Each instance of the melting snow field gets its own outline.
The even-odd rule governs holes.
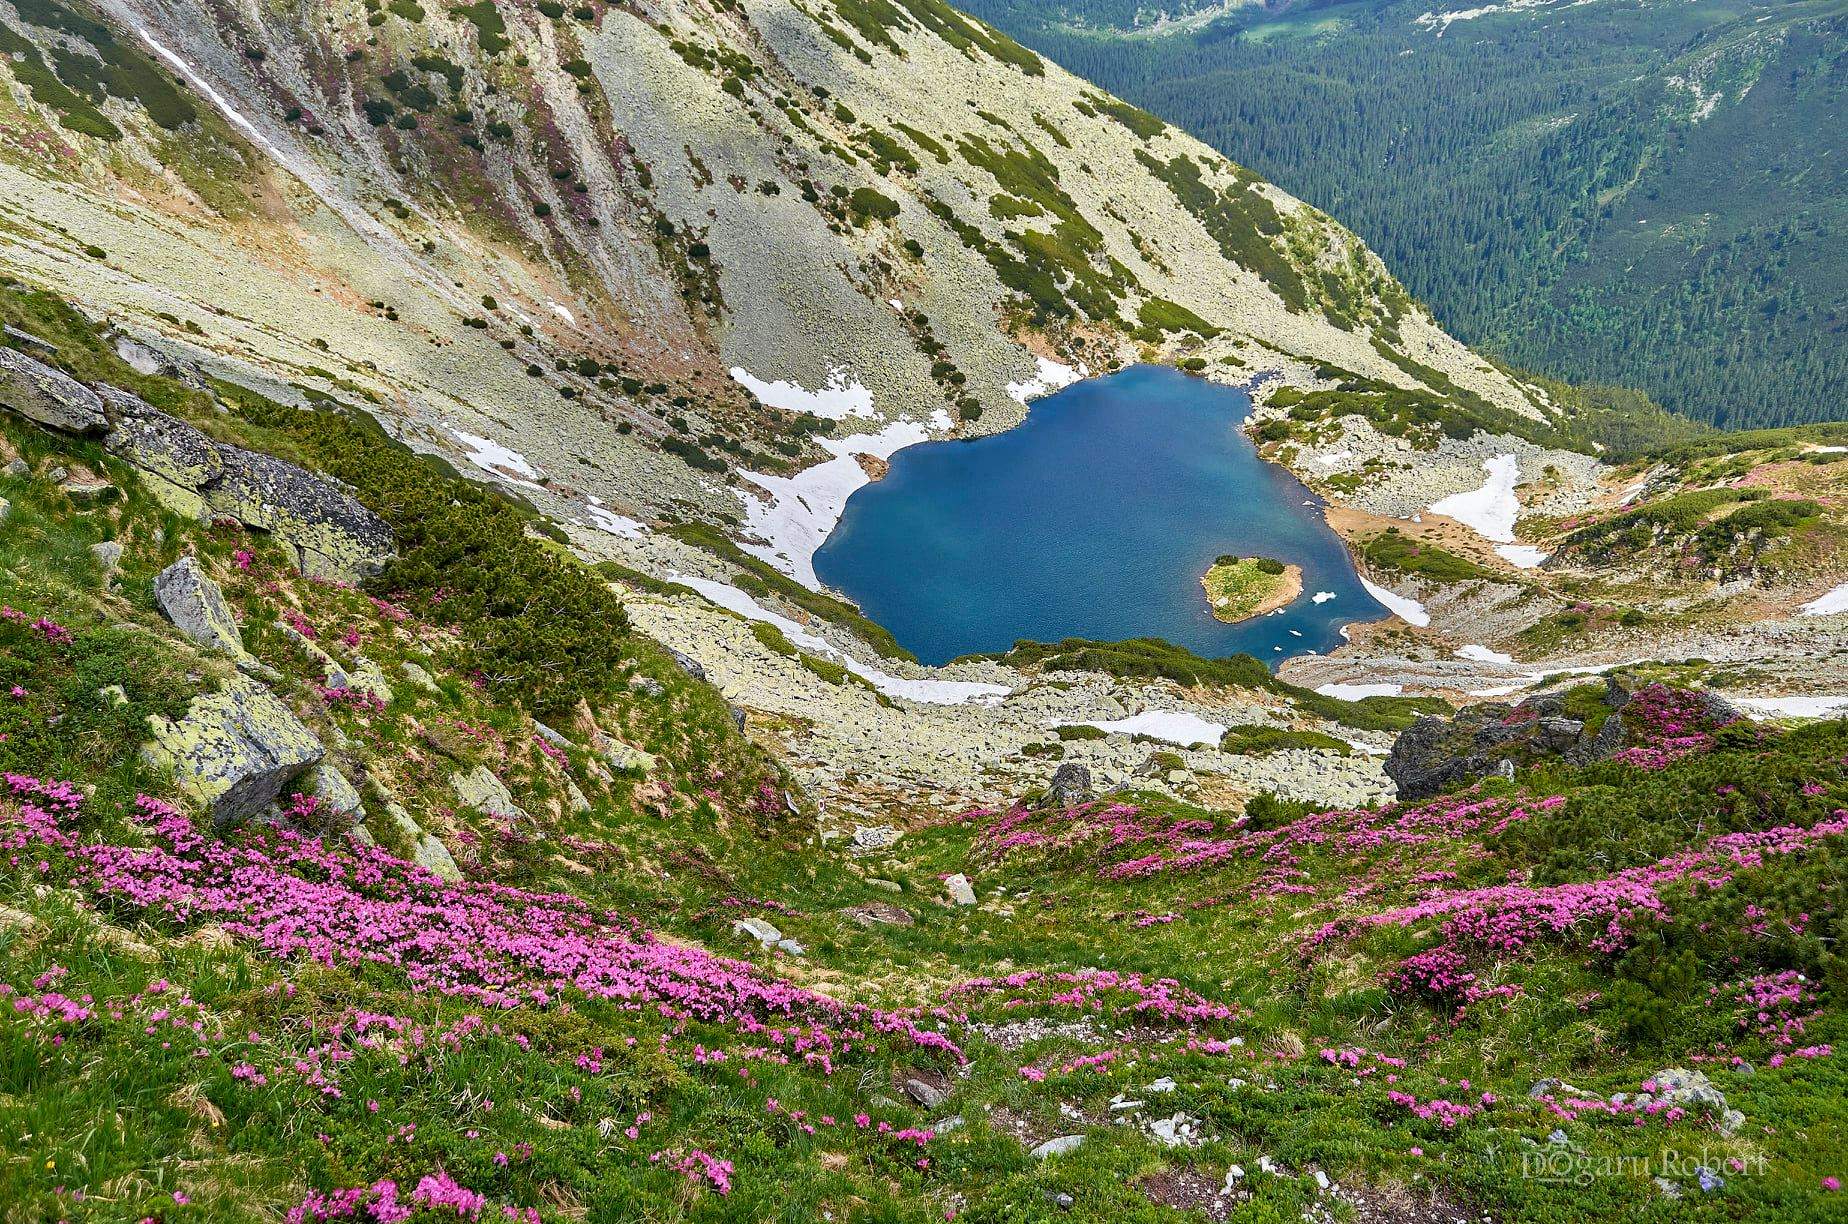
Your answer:
[[[693,589],[714,604],[749,620],[769,624],[780,630],[793,645],[837,661],[850,672],[866,680],[884,695],[925,704],[951,705],[969,703],[994,704],[1013,691],[1007,686],[973,682],[903,679],[866,666],[788,618],[769,611],[741,589],[716,581],[671,572],[667,579]]]
[[[523,455],[489,439],[450,427],[447,431],[466,448],[468,461],[483,470],[514,482],[537,486],[533,484],[540,474]]]
[[[1512,655],[1477,644],[1470,644],[1458,648],[1455,652],[1458,657],[1475,661],[1512,665],[1514,661]]]
[[[608,510],[597,497],[591,495],[587,509],[589,514],[596,526],[602,530],[620,537],[634,539],[640,538],[646,532],[643,524],[638,521]]]
[[[860,453],[886,460],[899,449],[928,439],[926,428],[916,422],[898,421],[876,434],[857,434],[841,439],[817,438],[817,443],[836,457],[788,477],[742,472],[744,478],[769,493],[768,501],[739,490],[749,532],[765,543],[743,545],[746,549],[777,566],[810,588],[820,589],[813,567],[813,556],[840,519],[849,496],[871,480],[853,456]]]
[[[1034,377],[1025,381],[1009,383],[1006,387],[1007,394],[1023,405],[1032,399],[1052,393],[1077,381],[1082,376],[1081,371],[1044,357],[1036,357],[1038,369]]]
[[[1800,610],[1800,615],[1807,616],[1829,615],[1848,611],[1848,583],[1843,583],[1803,606]]]
[[[1374,696],[1397,696],[1403,694],[1403,686],[1396,683],[1383,682],[1379,683],[1331,683],[1318,686],[1315,691],[1319,694],[1342,700],[1355,701]]]
[[[1361,577],[1360,583],[1373,598],[1409,624],[1419,628],[1429,626],[1429,616],[1420,602],[1397,594]]]
[[[1082,721],[1078,724],[1097,728],[1108,733],[1139,734],[1181,746],[1205,745],[1217,746],[1227,730],[1225,726],[1183,711],[1147,711],[1140,714],[1117,720]]]
[[[766,405],[791,412],[808,412],[828,420],[840,420],[850,416],[869,417],[875,413],[872,392],[850,376],[845,367],[834,367],[830,372],[828,383],[812,392],[793,381],[763,381],[741,367],[732,367],[729,372],[732,378],[750,391]]]
[[[1452,495],[1432,504],[1429,508],[1432,512],[1447,516],[1472,529],[1493,543],[1511,544],[1514,540],[1514,527],[1520,506],[1514,492],[1519,478],[1519,465],[1515,454],[1506,454],[1482,461],[1488,476],[1487,481],[1478,489]]]
[[[1794,696],[1763,698],[1740,697],[1730,699],[1753,717],[1826,717],[1848,707],[1848,695],[1828,696]]]

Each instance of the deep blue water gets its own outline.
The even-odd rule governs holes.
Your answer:
[[[1320,503],[1288,472],[1259,458],[1238,427],[1251,408],[1246,394],[1159,366],[1139,366],[1087,381],[1035,402],[1022,425],[996,436],[915,445],[893,455],[888,475],[854,493],[840,523],[813,559],[819,578],[853,598],[925,663],[940,663],[963,653],[1005,650],[1019,639],[1164,637],[1208,657],[1245,651],[1273,664],[1292,655],[1335,648],[1341,624],[1387,614],[1363,589],[1343,545],[1321,518]],[[1304,594],[1281,613],[1227,626],[1211,617],[1199,579],[1216,555],[1265,555],[1304,567]],[[1323,590],[1336,596],[1318,605],[1310,597]]]

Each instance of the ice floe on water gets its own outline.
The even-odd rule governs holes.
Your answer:
[[[750,391],[765,405],[792,412],[807,412],[831,420],[840,420],[850,416],[869,417],[875,414],[872,392],[857,381],[845,367],[837,366],[831,369],[827,383],[813,392],[792,381],[782,380],[766,381],[758,378],[742,367],[734,366],[729,372],[732,378]]]
[[[522,454],[489,439],[451,427],[446,431],[465,447],[468,461],[485,471],[515,483],[538,487],[535,483],[540,474]]]
[[[1227,730],[1226,726],[1183,711],[1146,711],[1123,719],[1079,721],[1077,725],[1091,726],[1106,732],[1146,736],[1180,746],[1204,745],[1217,746]]]
[[[1318,591],[1313,594],[1312,599],[1312,603],[1319,605],[1337,597],[1333,591]]]
[[[1456,649],[1455,654],[1459,657],[1470,660],[1507,665],[1513,665],[1514,660],[1511,654],[1494,650],[1483,645],[1469,644]]]
[[[646,529],[641,522],[613,512],[604,507],[600,499],[594,496],[589,496],[587,510],[595,525],[602,530],[624,538],[636,539],[642,536]]]
[[[1375,600],[1408,623],[1416,627],[1425,627],[1429,625],[1429,615],[1419,601],[1397,594],[1361,577],[1361,585]]]
[[[1044,357],[1036,357],[1038,370],[1035,376],[1025,381],[1008,383],[1006,387],[1007,394],[1023,405],[1035,398],[1046,395],[1070,385],[1082,377],[1081,371]]]
[[[1482,461],[1489,478],[1481,487],[1446,497],[1430,505],[1431,512],[1447,516],[1474,530],[1492,543],[1510,544],[1514,542],[1514,528],[1519,509],[1515,488],[1519,478],[1519,465],[1516,455],[1508,453]]]
[[[994,704],[1013,691],[1007,686],[976,682],[900,678],[863,664],[790,619],[766,609],[747,593],[723,582],[670,572],[669,580],[693,589],[709,601],[748,620],[773,625],[796,647],[832,659],[888,697],[900,698],[926,704],[951,705],[969,703]]]
[[[1801,607],[1799,615],[1808,616],[1828,615],[1848,611],[1848,583],[1843,583]]]
[[[741,477],[765,491],[767,499],[739,489],[748,533],[759,542],[747,541],[742,546],[811,588],[820,589],[813,567],[813,556],[838,522],[850,495],[871,480],[854,455],[887,459],[903,447],[927,440],[929,433],[919,422],[897,421],[875,434],[856,434],[840,439],[819,437],[815,441],[834,457],[789,477],[743,472]]]
[[[1357,701],[1368,697],[1401,695],[1404,690],[1404,685],[1388,682],[1375,683],[1329,683],[1318,686],[1315,690],[1318,694],[1333,697],[1340,700]]]

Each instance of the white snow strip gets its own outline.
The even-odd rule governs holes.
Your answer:
[[[788,477],[745,472],[740,475],[769,494],[767,501],[741,489],[737,493],[744,505],[746,526],[762,543],[746,543],[744,547],[813,589],[820,589],[813,568],[813,556],[838,522],[849,496],[871,480],[852,456],[865,453],[884,460],[903,447],[927,440],[929,435],[921,423],[898,420],[876,434],[856,434],[842,439],[818,438],[816,442],[835,457]]]
[[[1519,569],[1532,569],[1538,567],[1552,554],[1536,546],[1512,544],[1499,544],[1494,546],[1494,552]]]
[[[1528,687],[1532,680],[1525,680],[1520,682],[1477,689],[1466,690],[1471,696],[1493,697],[1504,696]]]
[[[550,309],[569,324],[575,327],[576,323],[573,313],[565,306],[557,302],[548,300],[547,304]]]
[[[641,522],[615,513],[607,509],[597,497],[589,496],[587,510],[595,525],[600,529],[623,538],[637,539],[642,537],[646,529]]]
[[[1312,603],[1319,605],[1337,597],[1334,592],[1326,591],[1317,591],[1312,597]]]
[[[137,33],[158,55],[169,63],[197,89],[235,126],[242,130],[280,164],[289,165],[282,153],[240,112],[186,61],[156,40],[145,28],[137,27]]]
[[[1843,583],[1804,605],[1800,610],[1800,615],[1805,616],[1829,615],[1848,611],[1848,583]]]
[[[1474,530],[1492,543],[1510,544],[1514,543],[1514,525],[1520,508],[1514,490],[1520,476],[1517,457],[1511,453],[1484,460],[1483,466],[1488,475],[1487,481],[1478,489],[1452,495],[1430,505],[1431,512],[1447,516]]]
[[[1730,699],[1755,717],[1772,716],[1813,718],[1830,716],[1848,707],[1848,695],[1815,695],[1762,698],[1735,697]]]
[[[486,438],[450,427],[447,431],[467,448],[469,461],[483,470],[513,482],[538,487],[533,483],[540,474],[521,454]]]
[[[808,412],[829,420],[840,420],[850,416],[869,417],[876,413],[872,393],[855,379],[845,367],[831,367],[827,384],[812,392],[793,381],[778,380],[765,382],[741,367],[731,367],[730,376],[749,390],[766,405],[792,412]]]
[[[1007,686],[973,682],[898,678],[861,663],[790,619],[768,610],[741,589],[717,581],[670,572],[669,580],[693,589],[714,604],[748,619],[773,625],[796,647],[834,659],[855,675],[865,679],[886,696],[927,704],[950,705],[969,703],[994,704],[1013,691]]]
[[[1416,627],[1425,627],[1429,625],[1429,616],[1420,602],[1397,594],[1377,585],[1362,577],[1361,584],[1376,601],[1408,623]]]
[[[1342,450],[1329,454],[1315,456],[1315,462],[1328,467],[1334,467],[1353,458],[1353,452],[1349,450]]]
[[[1006,385],[1007,394],[1023,405],[1031,400],[1063,388],[1078,380],[1081,376],[1079,371],[1071,367],[1044,357],[1036,357],[1038,371],[1033,378],[1020,382],[1011,382]]]
[[[1108,733],[1138,734],[1181,746],[1201,744],[1217,746],[1227,730],[1225,725],[1214,723],[1188,712],[1178,711],[1148,711],[1124,719],[1084,721],[1079,724],[1098,728]]]
[[[1459,648],[1454,652],[1458,657],[1476,661],[1510,665],[1514,663],[1512,655],[1475,644],[1469,644]]]
[[[888,300],[888,304],[896,311],[903,312],[905,308],[901,300],[894,298]]]
[[[1397,683],[1382,682],[1378,683],[1331,683],[1318,686],[1315,691],[1319,694],[1349,701],[1355,701],[1374,696],[1397,696],[1403,694],[1403,686]]]
[[[1813,446],[1807,449],[1809,453],[1826,454],[1848,453],[1848,447],[1842,446],[1831,446]]]

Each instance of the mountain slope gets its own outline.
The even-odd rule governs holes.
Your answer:
[[[1848,275],[1839,256],[1847,195],[1834,132],[1844,105],[1844,8],[1837,0],[1789,4],[1712,0],[1691,4],[1429,4],[1426,0],[1177,6],[1165,27],[1095,0],[1051,6],[975,0],[974,9],[1079,72],[1175,122],[1351,224],[1457,334],[1528,367],[1570,379],[1639,386],[1679,413],[1738,428],[1836,418],[1848,378]]]
[[[1004,427],[1030,395],[1082,368],[1195,351],[1230,372],[1329,364],[1402,386],[1432,383],[1518,418],[1541,401],[1440,332],[1363,247],[1327,218],[933,0],[610,6],[220,6],[177,0],[111,0],[93,15],[77,0],[28,0],[0,17],[21,54],[0,140],[8,267],[155,344],[196,350],[282,394],[361,394],[414,446],[468,454],[565,518],[676,512],[721,521],[749,508],[759,549],[802,577],[818,523],[786,508],[791,473],[930,435]],[[726,470],[759,472],[761,480],[727,490]]]

